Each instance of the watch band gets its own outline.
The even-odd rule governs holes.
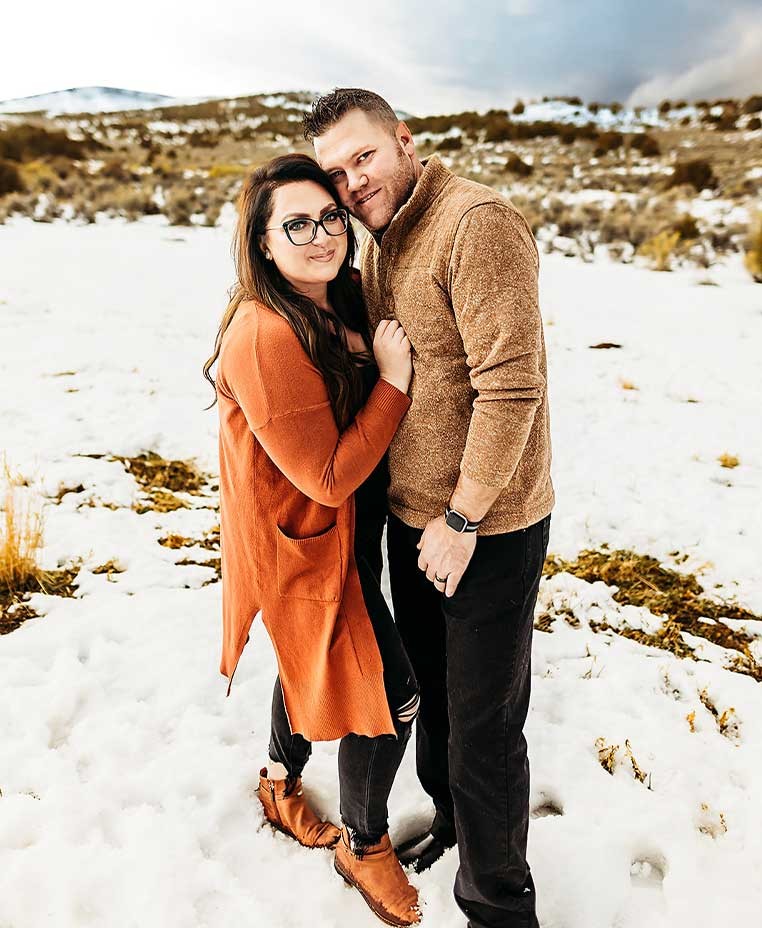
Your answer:
[[[474,521],[469,521],[465,515],[456,510],[446,506],[445,509],[445,522],[450,528],[459,533],[469,533],[476,532],[482,520]]]

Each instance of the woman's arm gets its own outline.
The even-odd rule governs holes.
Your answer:
[[[332,507],[340,506],[372,472],[383,456],[411,402],[409,397],[384,379],[379,379],[365,404],[348,427],[339,434],[323,375],[312,363],[286,321],[276,317],[262,319],[238,333],[238,342],[225,355],[225,380],[255,436],[273,462],[298,489],[317,502]]]

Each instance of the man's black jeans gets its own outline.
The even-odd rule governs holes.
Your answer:
[[[421,700],[417,724],[417,770],[422,785],[432,798],[437,812],[431,831],[448,840],[456,837],[461,861],[455,884],[455,899],[469,919],[469,928],[537,928],[535,889],[526,857],[529,810],[529,766],[523,728],[528,711],[531,677],[531,647],[535,604],[549,537],[550,515],[524,530],[489,536],[478,536],[473,557],[453,597],[442,596],[417,565],[421,532],[390,514],[387,533],[390,580],[395,619],[418,680]]]
[[[383,515],[378,519],[363,518],[356,522],[354,548],[363,595],[384,665],[384,685],[397,735],[370,737],[349,733],[341,739],[338,759],[340,790],[340,810],[342,819],[364,843],[375,844],[388,829],[388,798],[409,738],[418,698],[418,687],[411,665],[380,587],[382,563],[381,541],[383,529]],[[299,734],[292,734],[285,708],[280,680],[276,678],[272,704],[271,735],[269,753],[272,760],[281,762],[291,776],[300,776],[311,754],[312,744]],[[411,720],[402,722],[398,716]]]

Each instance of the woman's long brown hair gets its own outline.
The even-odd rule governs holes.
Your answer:
[[[229,302],[218,329],[213,353],[203,366],[204,377],[215,387],[215,399],[206,409],[212,408],[217,400],[216,384],[209,371],[219,356],[223,337],[242,301],[256,300],[273,310],[287,320],[312,362],[323,374],[338,427],[341,431],[349,424],[362,403],[363,387],[361,374],[350,353],[343,330],[335,331],[328,314],[318,308],[312,300],[296,291],[280,273],[274,261],[266,261],[257,240],[271,220],[273,192],[284,184],[306,180],[316,182],[340,205],[339,196],[329,177],[311,157],[299,153],[276,157],[253,172],[246,180],[238,198],[238,216],[232,248],[237,280],[229,292]],[[351,270],[356,247],[356,239],[350,222],[347,231],[347,253],[335,279],[328,283],[328,298],[337,317],[349,328],[361,334],[368,350],[367,361],[372,359],[371,339],[360,284]]]

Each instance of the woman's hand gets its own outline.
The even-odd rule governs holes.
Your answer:
[[[401,324],[396,320],[385,319],[380,322],[376,330],[373,342],[373,352],[379,369],[380,377],[384,379],[399,389],[402,393],[407,393],[413,373],[411,354],[411,345]]]

